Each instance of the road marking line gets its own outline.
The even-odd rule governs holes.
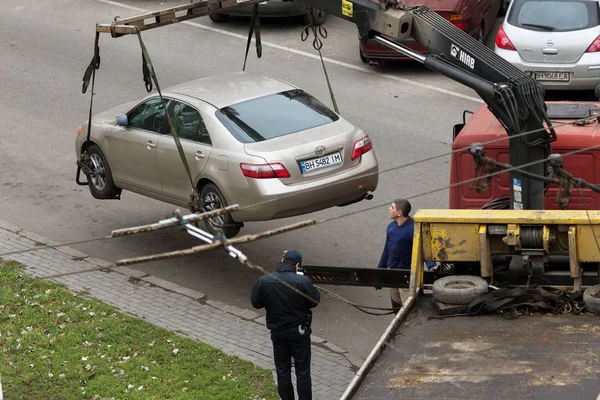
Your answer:
[[[361,67],[334,59],[323,57],[325,62],[358,71],[403,83],[412,85],[456,97],[480,103],[484,102],[479,98],[467,95],[408,79],[388,74],[379,73],[367,68]],[[242,35],[190,21],[184,21],[180,23],[206,30],[247,41],[247,37]],[[318,60],[320,60],[319,56],[314,54],[288,47],[265,41],[261,41],[263,46],[269,47],[299,55]],[[151,11],[145,9],[110,0],[96,0],[96,1],[107,4],[145,13]]]

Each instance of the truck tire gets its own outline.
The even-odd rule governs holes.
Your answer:
[[[600,285],[596,285],[586,289],[584,292],[583,299],[586,306],[586,310],[592,313],[596,314],[600,314]]]
[[[470,275],[455,275],[441,278],[434,282],[432,291],[433,299],[441,303],[452,305],[466,305],[470,303],[479,295],[488,291],[488,283],[481,277]]]

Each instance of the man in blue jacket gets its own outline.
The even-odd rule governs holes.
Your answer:
[[[291,359],[293,356],[296,373],[298,395],[300,400],[312,400],[312,385],[310,372],[311,356],[311,334],[312,308],[316,307],[320,301],[320,294],[308,277],[297,273],[301,267],[302,257],[298,251],[291,250],[284,252],[281,262],[273,274],[261,276],[255,283],[252,292],[251,299],[252,305],[256,308],[266,307],[266,327],[271,330],[271,338],[273,345],[279,397],[283,400],[294,400],[294,390],[291,378]]]
[[[414,219],[409,215],[412,207],[409,201],[404,199],[398,199],[393,201],[388,210],[389,214],[389,218],[393,220],[387,227],[386,238],[386,242],[377,268],[404,269],[411,270],[411,265],[414,230]],[[409,295],[408,289],[390,288],[391,305],[396,315]],[[376,287],[377,291],[382,287]]]

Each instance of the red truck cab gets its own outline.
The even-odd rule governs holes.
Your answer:
[[[600,124],[598,119],[590,119],[584,124],[577,122],[582,116],[598,113],[593,109],[600,109],[600,103],[582,102],[547,102],[549,116],[557,133],[557,140],[552,143],[552,152],[562,154],[594,146],[597,148],[563,156],[563,168],[574,176],[595,184],[600,183]],[[509,164],[508,134],[485,104],[480,106],[466,122],[455,126],[450,167],[450,181],[451,185],[475,178],[476,165],[468,149],[472,143],[484,143],[484,155],[505,164]],[[508,201],[498,200],[510,196],[508,171],[491,180],[489,189],[479,193],[475,189],[471,189],[472,182],[451,186],[449,195],[449,209],[508,208]],[[568,209],[600,209],[600,194],[583,188],[583,196],[574,188]],[[545,194],[544,209],[560,209],[556,203],[557,185],[551,184]],[[503,138],[507,139],[488,144],[485,143]]]

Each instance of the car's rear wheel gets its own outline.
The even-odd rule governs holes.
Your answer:
[[[499,10],[498,15],[502,17],[505,16],[511,1],[512,0],[502,0],[501,2],[501,6]]]
[[[218,13],[213,13],[209,14],[209,19],[210,17],[211,21],[218,23],[227,22],[229,19],[229,15]]]
[[[97,145],[92,144],[87,151],[90,159],[91,168],[93,173],[87,177],[90,191],[95,198],[102,199],[108,199],[117,197],[121,193],[121,189],[117,188],[114,183],[109,165],[101,149]]]
[[[364,55],[362,51],[359,46],[359,52],[361,61],[364,63],[368,64],[369,62],[365,56]]]
[[[205,220],[205,226],[210,233],[214,235],[222,231],[227,238],[235,237],[241,230],[241,224],[235,222],[229,213],[223,215],[212,217]],[[209,183],[204,186],[201,192],[202,210],[206,212],[226,207],[228,205],[225,198],[216,185]]]
[[[478,32],[478,39],[480,43],[485,44],[485,31],[483,23],[483,21],[480,25]]]

